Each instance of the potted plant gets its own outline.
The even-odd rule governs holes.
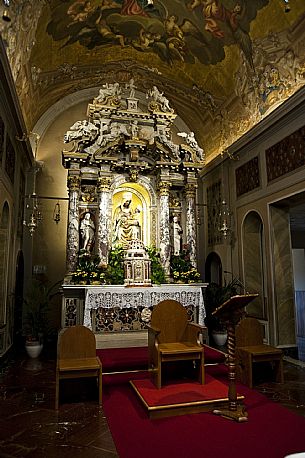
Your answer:
[[[227,332],[226,325],[220,318],[213,315],[212,314],[215,310],[218,307],[234,295],[239,294],[243,287],[242,283],[236,278],[230,281],[223,286],[221,286],[216,283],[210,283],[207,287],[205,291],[205,301],[204,301],[206,313],[205,323],[208,328],[209,334],[213,339],[215,344],[220,347],[225,345],[227,338]]]
[[[38,357],[42,350],[43,346],[43,339],[51,330],[48,319],[48,313],[52,297],[58,294],[58,287],[62,282],[58,282],[50,287],[46,283],[36,279],[33,279],[31,284],[27,291],[23,301],[23,334],[25,337],[25,347],[27,352],[30,357],[34,358]]]

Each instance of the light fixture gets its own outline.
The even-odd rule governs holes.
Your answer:
[[[53,219],[57,225],[59,223],[61,218],[60,214],[61,208],[60,210],[60,205],[59,200],[55,205],[53,213]]]
[[[227,203],[226,203],[225,199],[223,199],[220,206],[219,217],[219,225],[218,229],[222,234],[225,239],[226,239],[228,235],[231,231],[231,212]]]
[[[149,8],[153,8],[154,6],[154,0],[147,0],[147,2],[146,6]]]
[[[25,201],[25,212],[23,224],[25,226],[29,229],[30,236],[32,237],[38,225],[42,219],[42,215],[40,211],[39,205],[39,201],[38,197],[36,193],[36,176],[38,172],[41,168],[42,164],[41,162],[37,161],[37,153],[38,143],[40,138],[39,134],[34,132],[30,132],[29,134],[24,133],[21,138],[16,137],[20,141],[26,141],[31,139],[31,137],[33,138],[32,151],[33,149],[34,162],[33,166],[30,171],[32,172],[32,179],[33,181],[32,186],[32,190],[31,194],[27,195]]]

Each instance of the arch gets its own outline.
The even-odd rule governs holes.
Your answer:
[[[208,283],[215,283],[221,286],[222,284],[222,264],[220,256],[215,252],[210,252],[206,259],[205,266],[205,281]]]
[[[6,312],[7,292],[8,270],[9,248],[9,231],[10,213],[9,206],[7,202],[5,202],[2,208],[0,224],[0,323],[6,323]]]
[[[116,212],[121,206],[124,200],[124,195],[128,193],[130,196],[131,203],[131,207],[130,207],[133,212],[137,211],[136,220],[138,221],[141,234],[141,239],[145,245],[150,244],[150,219],[149,215],[150,213],[151,201],[150,194],[147,189],[138,183],[129,182],[125,182],[115,189],[113,193],[112,215],[112,219],[113,225],[112,230],[113,240],[115,235]]]
[[[248,213],[244,219],[242,226],[242,248],[243,256],[244,278],[244,283],[247,291],[259,293],[259,297],[250,303],[247,308],[247,313],[252,316],[262,320],[266,319],[267,312],[264,305],[264,297],[266,296],[265,287],[264,235],[264,228],[262,219],[259,213],[253,210]]]

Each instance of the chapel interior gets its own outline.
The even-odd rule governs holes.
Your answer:
[[[65,327],[83,325],[89,327],[95,335],[97,349],[147,347],[148,331],[153,305],[165,299],[174,299],[186,306],[189,319],[204,327],[206,323],[205,290],[211,285],[238,284],[237,294],[257,296],[243,308],[243,313],[260,324],[264,344],[273,348],[282,370],[276,381],[278,388],[298,378],[304,396],[305,363],[305,4],[303,0],[49,0],[0,0],[0,363],[3,377],[17,363],[16,386],[35,373],[35,365],[24,375],[30,360],[25,351],[26,337],[31,337],[28,325],[30,297],[47,297],[42,351],[36,379],[45,386],[50,369],[55,362],[58,332]],[[227,353],[227,345],[214,342],[210,329],[205,329],[200,342]],[[107,425],[107,442],[104,454],[83,456],[117,456]],[[16,449],[10,456],[37,456],[32,454],[17,455]]]

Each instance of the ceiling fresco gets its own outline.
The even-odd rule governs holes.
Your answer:
[[[118,82],[123,85],[133,77],[139,93],[144,93],[155,84],[165,93],[174,109],[196,135],[198,142],[205,149],[207,162],[223,151],[305,83],[305,0],[292,0],[290,13],[285,13],[285,2],[281,0],[63,0],[20,1],[14,0],[10,7],[12,22],[1,29],[17,90],[29,131],[46,110],[66,95],[92,87],[100,87],[105,83]]]
[[[156,54],[160,59],[170,65],[176,61],[192,64],[201,63],[206,65],[215,64],[222,61],[225,56],[225,47],[235,43],[243,52],[250,65],[253,67],[252,54],[252,45],[249,33],[251,23],[257,15],[257,11],[268,4],[268,0],[256,0],[237,2],[226,2],[228,7],[218,1],[191,0],[187,2],[174,0],[166,1],[157,0],[151,5],[144,0],[111,0],[91,1],[74,0],[66,2],[54,2],[50,20],[47,26],[47,31],[55,41],[64,41],[63,46],[68,46],[77,42],[89,50],[115,43],[122,47],[129,46],[140,52]]]

